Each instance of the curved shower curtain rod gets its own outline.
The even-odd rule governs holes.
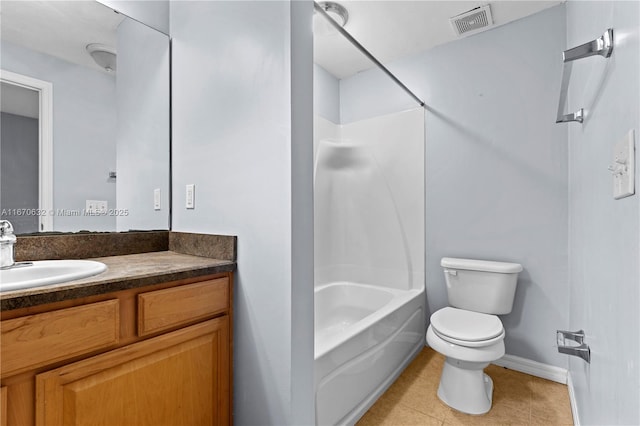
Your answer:
[[[314,0],[314,9],[318,12],[339,32],[369,59],[376,65],[419,104],[421,107],[425,107],[425,102],[416,95],[392,73],[377,59],[352,36],[347,31],[328,15],[326,11]]]

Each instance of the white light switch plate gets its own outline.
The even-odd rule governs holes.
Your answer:
[[[634,135],[634,130],[632,129],[627,134],[622,141],[615,145],[613,153],[613,163],[610,169],[613,176],[613,193],[615,199],[621,199],[635,194],[635,158]]]
[[[195,185],[193,184],[187,184],[186,187],[186,208],[189,209],[194,209],[195,207]]]

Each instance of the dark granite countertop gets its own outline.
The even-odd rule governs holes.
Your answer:
[[[108,268],[105,272],[91,277],[47,286],[4,292],[0,293],[0,310],[8,310],[26,307],[101,294],[116,291],[207,275],[235,271],[237,262],[178,253],[171,251],[155,252],[94,258],[90,260],[102,261]]]

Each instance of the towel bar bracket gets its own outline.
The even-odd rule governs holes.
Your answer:
[[[563,62],[565,63],[595,55],[599,55],[607,58],[611,56],[613,49],[613,29],[610,28],[606,30],[602,36],[594,40],[576,47],[563,51]]]
[[[566,114],[559,117],[556,121],[556,123],[573,122],[577,122],[582,123],[583,121],[583,115],[584,111],[582,107],[581,109],[577,111],[574,113]]]

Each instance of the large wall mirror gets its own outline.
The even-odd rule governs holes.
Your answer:
[[[167,35],[95,1],[3,1],[1,6],[0,61],[1,92],[0,202],[1,218],[11,221],[17,234],[51,231],[70,232],[89,231],[164,230],[170,227],[170,82],[170,41]]]

